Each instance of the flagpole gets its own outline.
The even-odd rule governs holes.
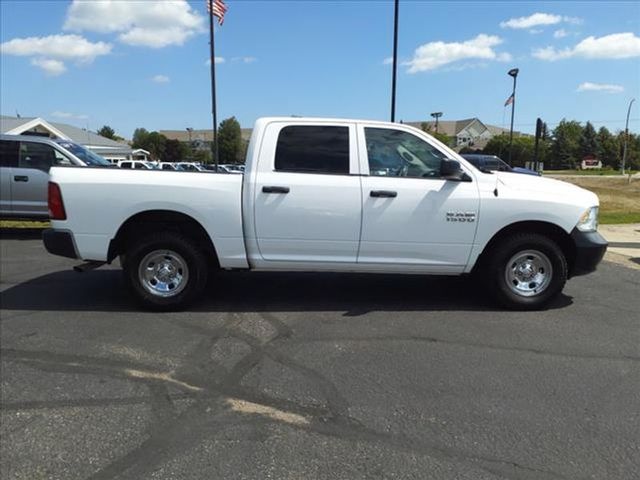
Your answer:
[[[213,8],[210,8],[209,16],[210,36],[210,50],[211,72],[211,86],[212,106],[213,128],[212,156],[214,156],[215,166],[215,171],[218,172],[218,153],[217,130],[217,108],[216,104],[215,61],[214,36],[214,17]]]
[[[399,0],[395,0],[394,5],[394,30],[393,53],[393,60],[392,87],[391,110],[391,122],[395,122],[396,87],[397,65],[397,52],[398,30],[398,20],[399,4]]]
[[[516,84],[517,76],[519,72],[519,68],[514,68],[508,71],[508,75],[513,78],[513,84],[512,99],[511,106],[512,104],[511,115],[510,131],[509,144],[509,160],[508,162],[509,166],[513,166],[512,163],[512,147],[513,135],[514,115],[516,99]]]

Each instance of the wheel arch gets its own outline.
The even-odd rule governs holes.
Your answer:
[[[148,210],[131,215],[119,228],[109,245],[107,259],[110,264],[117,256],[125,253],[128,244],[137,237],[159,231],[176,231],[196,241],[199,246],[215,266],[219,266],[218,255],[213,240],[205,228],[194,218],[184,213],[170,210]]]
[[[556,242],[564,254],[567,263],[569,279],[572,275],[575,264],[576,252],[576,246],[570,234],[566,232],[563,228],[553,223],[542,221],[519,221],[506,226],[494,234],[479,256],[471,272],[476,272],[485,266],[490,254],[503,239],[507,238],[511,235],[519,233],[535,233],[544,235]]]

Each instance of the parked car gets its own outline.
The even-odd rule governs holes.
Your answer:
[[[196,172],[203,172],[207,171],[204,167],[196,163],[190,162],[178,162],[177,164],[179,168],[185,171]]]
[[[30,135],[0,135],[0,216],[4,218],[17,218],[44,219],[48,218],[47,195],[47,186],[49,179],[49,170],[51,166],[108,166],[109,162],[83,147],[70,141]]]
[[[475,154],[462,154],[462,157],[469,161],[472,165],[481,170],[509,172],[540,176],[540,173],[527,168],[517,167],[512,167],[495,155]]]
[[[121,168],[126,169],[151,170],[155,170],[156,168],[151,162],[139,160],[120,160],[117,165]]]
[[[224,164],[219,166],[222,167],[229,173],[243,173],[244,171],[244,165],[232,164]]]
[[[171,162],[159,162],[157,165],[157,169],[163,170],[176,171],[182,171],[183,169],[179,167],[177,163]]]
[[[252,133],[244,175],[179,175],[106,169],[100,172],[77,168],[53,168],[49,202],[52,212],[52,228],[44,233],[44,245],[50,253],[89,261],[84,270],[121,257],[127,283],[137,299],[147,308],[163,310],[183,307],[203,293],[212,266],[230,270],[373,272],[479,276],[474,285],[485,286],[507,308],[541,309],[561,292],[568,278],[594,271],[603,256],[608,243],[597,233],[598,196],[573,184],[542,177],[478,170],[452,150],[424,132],[407,125],[369,121],[302,118],[264,118],[257,121]]]

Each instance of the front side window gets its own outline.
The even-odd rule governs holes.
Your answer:
[[[418,178],[436,178],[440,177],[441,166],[442,160],[447,159],[446,155],[415,135],[403,131],[383,128],[365,128],[365,134],[370,174],[376,176],[388,176]]]
[[[86,164],[92,166],[108,166],[110,165],[109,161],[89,150],[80,145],[76,144],[72,142],[63,141],[59,141],[58,144],[64,148],[72,153]]]
[[[19,168],[32,168],[47,171],[53,166],[60,165],[71,165],[70,160],[61,153],[51,146],[46,144],[33,142],[21,142],[19,156]]]
[[[280,131],[277,143],[275,157],[275,171],[323,174],[349,174],[349,128],[340,126],[287,126]]]

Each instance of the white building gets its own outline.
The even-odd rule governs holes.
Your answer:
[[[438,132],[448,136],[454,140],[451,146],[457,150],[460,150],[466,147],[479,150],[484,148],[490,139],[494,136],[509,133],[508,129],[486,124],[477,118],[466,119],[453,121],[438,121]],[[408,124],[421,129],[424,123],[426,123],[428,128],[431,132],[435,132],[435,121],[429,121],[427,122],[407,122]],[[521,134],[518,132],[514,132],[514,137]]]
[[[28,118],[5,116],[0,116],[0,133],[17,135],[33,133],[71,141],[82,145],[97,154],[112,162],[120,160],[148,160],[149,152],[141,149],[133,150],[128,144],[115,141],[99,135],[94,132],[69,125],[60,123],[49,122],[41,118]]]

